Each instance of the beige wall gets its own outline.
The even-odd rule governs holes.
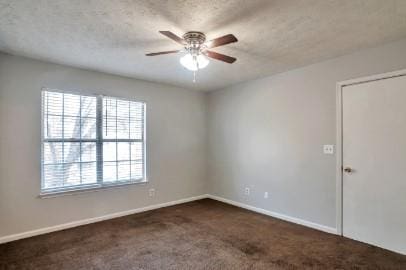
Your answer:
[[[297,218],[335,228],[335,156],[322,155],[322,144],[336,144],[336,113],[335,86],[336,82],[352,78],[406,68],[406,39],[398,42],[265,78],[248,82],[206,94],[199,92],[52,64],[24,58],[0,54],[0,237],[46,227],[194,196],[209,193]],[[145,100],[147,104],[148,120],[147,124],[149,183],[88,193],[44,199],[37,198],[40,188],[40,89],[46,87]],[[156,197],[148,198],[148,188],[156,188]],[[251,195],[247,197],[242,194],[245,187],[251,187]],[[269,199],[262,198],[265,191],[269,191]]]
[[[73,221],[89,218],[203,194],[206,192],[206,126],[205,95],[199,92],[73,68],[23,58],[0,54],[0,210],[0,237]],[[40,190],[40,111],[41,97],[40,93],[42,86],[69,91],[79,91],[83,93],[99,93],[113,96],[126,97],[147,101],[147,142],[149,174],[149,183],[144,185],[135,185],[82,194],[43,199],[37,197]],[[152,198],[148,197],[148,188],[156,188],[156,196]]]
[[[336,156],[324,155],[322,151],[322,144],[336,144],[336,83],[343,80],[406,68],[406,39],[398,42],[360,52],[269,77],[244,83],[210,93],[208,101],[209,144],[209,185],[211,194],[304,220],[331,227],[336,227]],[[243,193],[245,187],[251,187],[251,195],[246,197]],[[269,199],[264,199],[264,191],[269,191]]]

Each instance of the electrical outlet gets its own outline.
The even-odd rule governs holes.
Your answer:
[[[269,195],[268,192],[265,192],[264,194],[264,198],[267,199],[268,199]]]
[[[149,189],[149,195],[150,197],[154,197],[155,195],[155,189]]]
[[[250,188],[246,187],[245,190],[245,195],[249,196],[250,194]]]
[[[328,154],[330,155],[334,154],[334,145],[323,145],[323,152],[324,154]]]

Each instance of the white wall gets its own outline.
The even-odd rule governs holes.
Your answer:
[[[360,52],[269,77],[240,84],[210,93],[208,98],[209,148],[209,169],[210,193],[221,197],[330,227],[336,227],[336,158],[332,156],[322,154],[322,144],[336,144],[336,82],[353,78],[406,68],[406,39],[398,42]],[[251,187],[251,195],[245,197],[243,193],[244,187]],[[265,191],[269,192],[269,200],[263,197]]]
[[[203,93],[95,72],[61,66],[9,55],[0,54],[0,208],[0,237],[73,221],[99,216],[154,204],[200,195],[206,193],[206,98]],[[41,199],[37,197],[40,190],[40,111],[41,97],[40,92],[42,87],[54,88],[68,91],[72,90],[84,93],[98,93],[120,97],[127,97],[147,101],[147,140],[149,175],[149,183],[144,185],[134,185],[95,192],[53,198]],[[150,187],[156,188],[156,197],[151,199],[147,192]]]

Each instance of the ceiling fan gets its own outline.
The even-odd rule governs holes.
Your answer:
[[[235,62],[236,58],[208,50],[213,48],[233,43],[238,41],[235,35],[229,34],[206,42],[206,37],[204,33],[195,31],[190,31],[185,33],[182,38],[169,31],[158,31],[163,35],[171,39],[184,47],[183,49],[151,53],[146,54],[146,56],[155,56],[159,55],[183,52],[187,54],[180,58],[180,63],[186,68],[194,72],[194,83],[197,70],[205,68],[208,65],[209,61],[207,57],[225,62],[231,64]]]

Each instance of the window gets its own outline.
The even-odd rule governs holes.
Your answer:
[[[132,183],[145,181],[145,103],[111,97],[79,95],[46,90],[42,92],[42,119],[43,123],[42,140],[42,170],[41,193],[51,193]]]

